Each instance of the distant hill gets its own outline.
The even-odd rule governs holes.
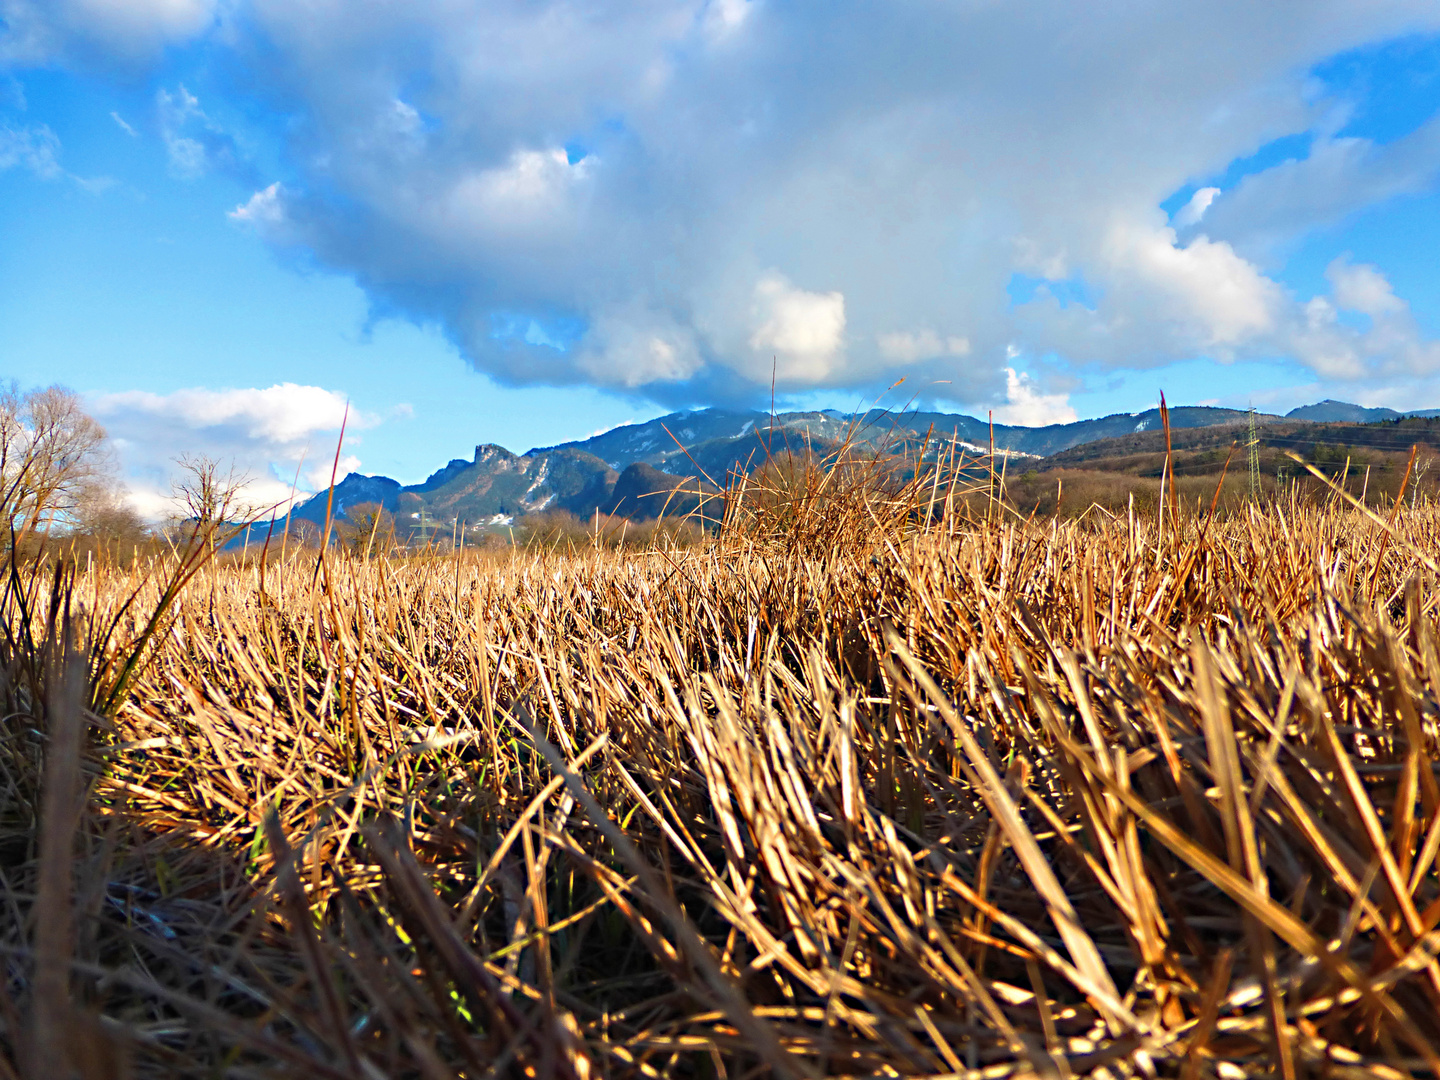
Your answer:
[[[1100,418],[1038,427],[995,425],[993,430],[996,450],[1008,450],[1044,457],[1092,441],[1163,428],[1158,408],[1134,414],[1120,413]],[[933,427],[936,436],[947,439],[953,436],[975,447],[988,449],[991,428],[987,423],[965,415],[915,411],[899,414],[894,422],[922,435]],[[1172,430],[1244,423],[1249,418],[1246,411],[1202,406],[1182,406],[1169,409]],[[867,419],[876,428],[885,423],[885,414],[869,414]],[[1276,422],[1278,415],[1258,413],[1256,419],[1263,423]]]
[[[1284,416],[1288,419],[1325,423],[1374,423],[1406,416],[1427,418],[1440,416],[1440,409],[1398,411],[1383,407],[1365,407],[1349,403],[1327,399],[1318,403],[1294,408]]]
[[[643,520],[664,513],[686,514],[737,471],[750,472],[775,455],[790,453],[827,455],[847,443],[865,453],[916,452],[929,439],[931,455],[953,445],[972,454],[995,450],[1013,457],[1030,457],[1039,468],[1075,467],[1084,461],[1150,452],[1162,424],[1158,409],[1040,427],[995,424],[964,414],[919,410],[846,414],[832,410],[777,413],[713,408],[678,412],[642,423],[628,424],[585,439],[517,454],[493,444],[478,445],[471,460],[454,458],[419,484],[404,486],[386,477],[351,474],[335,486],[334,514],[341,518],[358,503],[379,503],[406,523],[464,524],[473,529],[505,526],[522,515],[563,509],[585,519],[598,511]],[[1288,439],[1307,424],[1358,424],[1400,420],[1401,413],[1329,400],[1292,410],[1286,417],[1261,412],[1253,416],[1268,431],[1280,424]],[[1169,411],[1173,432],[1231,428],[1203,441],[1217,445],[1233,442],[1251,418],[1247,411],[1201,406],[1178,406]],[[321,492],[295,509],[294,517],[324,523],[328,492]],[[1408,414],[1415,417],[1440,415],[1440,409]],[[1389,442],[1408,437],[1398,432]]]
[[[343,518],[355,506],[368,503],[375,503],[392,512],[398,508],[400,496],[404,490],[398,481],[382,476],[366,476],[352,472],[334,486],[333,502],[329,497],[329,488],[319,493],[294,510],[293,517],[300,520],[309,520],[319,524],[324,524],[328,504],[335,519]]]
[[[1287,413],[1285,418],[1315,422],[1371,423],[1396,418],[1402,414],[1394,410],[1381,407],[1370,408],[1348,403],[1327,399],[1315,404],[1298,407]]]
[[[1328,464],[1343,463],[1348,456],[1358,465],[1372,459],[1390,464],[1389,455],[1399,456],[1402,466],[1413,444],[1440,449],[1440,420],[1418,416],[1397,416],[1382,421],[1321,423],[1303,420],[1286,420],[1262,426],[1257,433],[1261,450],[1274,450],[1277,460],[1290,450],[1312,460],[1323,457]],[[1152,431],[1078,445],[1038,462],[1040,472],[1074,468],[1159,475],[1165,448],[1163,437]],[[1236,450],[1230,465],[1231,472],[1246,468],[1245,431],[1217,427],[1176,431],[1172,439],[1177,471],[1220,472],[1231,449]]]

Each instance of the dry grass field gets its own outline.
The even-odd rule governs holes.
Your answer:
[[[713,541],[686,548],[318,559],[313,550],[267,566],[203,563],[162,598],[177,566],[8,569],[0,769],[0,1077],[610,1078],[897,1077],[1377,1077],[1440,1074],[1440,611],[1440,511],[1427,504],[1374,514],[1335,500],[1159,519],[1091,514],[1076,522],[954,512],[929,526],[903,505],[839,491],[789,505],[776,496]]]

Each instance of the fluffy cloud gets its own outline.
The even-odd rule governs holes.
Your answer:
[[[251,225],[265,229],[272,236],[279,236],[284,226],[284,212],[280,194],[280,184],[276,182],[255,193],[243,204],[230,211],[228,215],[231,219],[239,223]]]
[[[1221,192],[1221,188],[1210,186],[1197,189],[1183,208],[1175,215],[1174,222],[1177,228],[1184,228],[1196,225],[1200,222],[1214,200]]]
[[[918,331],[894,331],[877,335],[877,343],[880,356],[886,360],[903,364],[949,356],[962,357],[970,354],[971,348],[969,340],[959,336],[948,336],[942,339],[932,328]]]
[[[1346,255],[1330,263],[1326,272],[1336,304],[1341,308],[1377,318],[1399,315],[1407,311],[1409,306],[1395,295],[1389,282],[1377,267],[1369,265],[1353,265]]]
[[[630,307],[610,310],[598,317],[587,333],[578,367],[592,382],[605,386],[630,389],[656,383],[674,383],[688,378],[703,366],[693,332],[663,312]],[[534,320],[528,322],[520,341],[526,345],[546,345],[556,367],[561,367],[566,359],[558,344]]]
[[[96,395],[88,404],[112,437],[137,507],[151,517],[161,517],[170,510],[171,483],[177,472],[176,458],[183,454],[203,454],[223,463],[231,463],[250,480],[244,495],[252,503],[265,506],[287,502],[298,472],[298,492],[302,496],[329,483],[336,443],[347,405],[343,395],[325,388],[285,383],[262,389],[187,389],[164,395],[134,391]],[[378,422],[376,418],[351,410],[346,428],[346,448],[358,442],[351,433]],[[360,460],[352,453],[341,454],[340,476],[359,468]]]
[[[1065,12],[1037,3],[924,7],[902,18],[894,8],[847,4],[818,11],[744,0],[590,4],[499,2],[474,10],[435,0],[404,6],[254,0],[250,52],[287,117],[294,177],[236,210],[276,245],[299,247],[359,279],[384,310],[440,322],[476,365],[506,381],[587,381],[677,400],[768,385],[772,372],[782,389],[852,385],[901,374],[948,382],[958,400],[1011,394],[1008,349],[1122,367],[1156,365],[1199,354],[1234,360],[1283,352],[1318,357],[1337,343],[1240,242],[1234,207],[1260,196],[1202,188],[1171,225],[1158,206],[1172,191],[1283,134],[1314,129],[1323,119],[1305,70],[1335,52],[1440,23],[1434,5],[1407,0],[1288,9],[1234,2],[1199,9],[1112,4]],[[1015,271],[1083,280],[1099,299],[1093,309],[1044,296],[1011,312],[1004,287]],[[1425,158],[1422,138],[1407,161]]]
[[[231,0],[239,15],[211,43],[243,77],[245,115],[274,117],[275,169],[231,215],[269,242],[356,278],[380,312],[440,325],[476,367],[507,383],[590,383],[676,403],[753,395],[775,378],[781,391],[868,385],[904,374],[959,401],[996,400],[1038,416],[1066,407],[1014,374],[1015,355],[1133,369],[1200,355],[1230,360],[1290,355],[1320,373],[1373,373],[1433,362],[1408,312],[1385,311],[1361,332],[1340,314],[1362,283],[1332,282],[1332,296],[1295,297],[1274,278],[1276,253],[1303,232],[1375,201],[1440,183],[1440,120],[1386,146],[1334,136],[1337,103],[1317,96],[1313,65],[1346,50],[1440,28],[1434,0],[1333,0],[1301,7],[1226,0],[1200,6],[1111,2],[1068,8],[1033,0],[1002,4],[788,5],[759,0],[500,0],[481,4],[439,0]],[[197,33],[216,19],[214,0],[0,0],[14,54],[28,27],[72,27],[80,9],[125,8],[129,22],[99,19],[120,52]],[[162,125],[176,171],[221,167],[201,105],[177,87],[160,99]],[[1281,136],[1311,133],[1311,151],[1225,188],[1201,187],[1171,221],[1160,204]],[[1048,281],[1028,303],[1012,304],[1006,288],[1016,272]]]
[[[993,409],[993,419],[999,423],[1029,426],[1040,426],[1073,422],[1078,418],[1075,409],[1070,405],[1066,394],[1045,394],[1031,376],[1007,367],[1004,371],[1006,379],[1006,403]]]
[[[1169,228],[1117,237],[1111,250],[1109,284],[1121,288],[1104,296],[1094,308],[1062,303],[1044,289],[1017,311],[1027,344],[1075,360],[1141,368],[1194,354],[1226,361],[1290,357],[1325,379],[1347,382],[1381,379],[1440,372],[1440,342],[1426,338],[1409,307],[1377,266],[1353,265],[1342,255],[1325,272],[1331,292],[1300,302],[1227,244],[1200,234],[1181,246]],[[1341,318],[1344,311],[1368,317],[1368,327]]]
[[[753,311],[755,328],[748,341],[753,357],[745,372],[753,379],[763,379],[766,358],[776,379],[784,382],[823,383],[843,350],[846,320],[844,295],[839,292],[811,292],[795,287],[781,275],[772,273],[762,277],[755,287]]]
[[[149,58],[166,45],[193,37],[215,19],[217,0],[0,0],[0,63],[37,64],[60,60],[84,65],[139,61]]]
[[[1104,292],[1094,308],[1060,301],[1051,291],[1042,289],[1034,300],[1016,309],[1023,342],[1033,349],[1055,352],[1071,359],[1115,366],[1154,366],[1187,356],[1206,355],[1230,361],[1272,345],[1275,332],[1292,303],[1281,288],[1226,244],[1201,235],[1181,246],[1173,230],[1164,225],[1123,222],[1106,231],[1088,265]]]
[[[1306,307],[1308,339],[1298,349],[1317,373],[1341,379],[1364,380],[1378,376],[1386,381],[1440,374],[1440,342],[1424,338],[1407,303],[1395,295],[1387,278],[1376,266],[1352,264],[1346,255],[1331,262],[1325,274],[1331,285],[1331,296],[1313,298]],[[1343,310],[1369,318],[1369,328],[1361,328],[1341,322],[1337,315]]]

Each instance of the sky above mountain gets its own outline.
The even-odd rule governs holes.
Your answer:
[[[1280,408],[1328,397],[1404,409],[1440,403],[1440,4],[1410,1],[1061,5],[973,0],[807,5],[758,0],[588,2],[412,0],[0,0],[0,372],[29,385],[60,381],[82,392],[116,437],[134,489],[153,504],[181,450],[235,458],[265,498],[324,484],[349,402],[342,466],[412,480],[484,440],[525,450],[689,405],[769,403],[839,407],[919,400],[1012,422],[1043,423],[1150,407],[1162,387],[1172,401]]]

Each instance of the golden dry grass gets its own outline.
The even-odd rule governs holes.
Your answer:
[[[1440,1072],[1440,789],[1439,511],[1402,509],[1389,521],[1335,504],[1257,509],[1218,522],[1089,517],[1082,522],[947,519],[932,529],[841,500],[818,500],[780,536],[760,529],[684,550],[326,562],[203,568],[186,586],[111,717],[80,709],[106,671],[95,634],[133,594],[106,649],[134,641],[160,596],[139,570],[80,573],[71,593],[80,660],[25,638],[18,589],[41,626],[56,578],[12,577],[4,730],[2,1075],[75,1076],[536,1077],[1084,1076],[1392,1076]],[[67,791],[87,794],[72,829]]]

